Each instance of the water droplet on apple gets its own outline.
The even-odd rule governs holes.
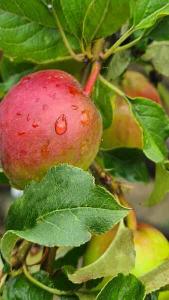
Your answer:
[[[18,132],[19,137],[20,136],[25,135],[26,132]]]
[[[82,110],[81,121],[82,125],[84,125],[84,126],[89,124],[89,115],[88,111],[84,110],[83,112]]]
[[[78,108],[78,106],[76,105],[72,105],[72,109],[75,110],[79,109]]]
[[[63,135],[67,130],[67,123],[66,116],[63,114],[59,116],[55,123],[55,130],[56,134],[61,135]]]
[[[30,119],[30,114],[28,114],[27,117],[27,121],[29,122],[31,118]]]
[[[35,128],[39,127],[39,124],[35,122],[33,122],[32,127]]]

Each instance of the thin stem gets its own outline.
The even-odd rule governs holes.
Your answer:
[[[25,260],[28,253],[32,246],[32,243],[28,242],[29,241],[24,240],[21,244],[17,251],[17,253],[13,258],[12,256],[12,260],[11,263],[13,267],[18,268],[20,267]]]
[[[102,55],[102,59],[106,60],[107,59],[115,52],[115,49],[119,47],[134,31],[132,26],[130,29],[123,34],[120,38],[121,39],[118,39],[114,45],[110,48]]]
[[[100,80],[104,85],[108,87],[118,95],[122,97],[126,97],[125,93],[117,87],[108,81],[100,74],[99,77]]]
[[[51,288],[49,287],[40,282],[34,277],[30,274],[26,266],[27,265],[23,265],[23,270],[24,274],[28,280],[38,287],[52,294],[60,296],[65,295],[71,295],[71,293],[58,290],[59,289]]]
[[[141,35],[141,36],[127,44],[123,46],[119,47],[114,50],[114,53],[120,52],[126,50],[130,48],[136,44],[137,44],[138,40],[139,42],[140,40],[141,39],[143,35]]]
[[[53,272],[53,267],[56,255],[57,247],[54,247],[50,248],[48,253],[47,260],[45,262],[45,270],[50,274],[54,273]]]
[[[135,210],[133,209],[124,197],[122,187],[123,187],[121,183],[117,181],[114,180],[110,174],[106,171],[96,162],[94,162],[91,167],[91,170],[93,174],[97,177],[101,184],[105,186],[113,195],[117,195],[118,197],[119,203],[125,206],[126,207],[131,209],[126,218],[127,224],[127,225],[130,229],[135,230],[137,229],[137,222]]]
[[[101,68],[101,62],[99,61],[95,61],[92,66],[91,72],[88,79],[86,84],[83,90],[83,91],[86,96],[90,96],[92,92],[94,86],[99,75]]]
[[[55,18],[56,22],[57,25],[61,35],[66,48],[67,48],[68,51],[72,58],[73,58],[78,61],[82,62],[84,59],[84,55],[82,54],[76,54],[71,47],[69,42],[65,34],[59,19],[56,13],[54,7],[53,10],[53,14]]]

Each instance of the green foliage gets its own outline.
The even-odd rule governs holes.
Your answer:
[[[47,292],[42,289],[38,287],[37,287],[32,283],[23,275],[19,275],[17,276],[9,279],[5,286],[3,293],[3,300],[31,300],[41,300],[39,299],[51,300],[53,299],[53,295],[51,293]],[[39,281],[46,285],[51,286],[52,286],[52,283],[49,278],[48,274],[42,271],[35,274],[34,277]]]
[[[96,105],[100,111],[102,116],[103,121],[103,125],[104,129],[108,128],[111,125],[113,116],[113,112],[112,108],[111,99],[113,97],[114,93],[108,88],[104,85],[102,83],[99,79],[96,83],[93,95],[93,98]]]
[[[163,109],[157,104],[151,101],[141,98],[129,99],[133,113],[140,125],[143,130],[144,140],[144,145],[143,150],[145,155],[151,160],[157,163],[161,162],[166,158],[167,154],[167,148],[165,144],[166,139],[169,135],[169,120]]]
[[[133,241],[131,231],[123,225],[122,221],[127,215],[129,210],[118,203],[118,199],[104,188],[96,185],[90,173],[67,165],[60,165],[49,170],[41,182],[33,182],[26,188],[22,197],[16,200],[9,210],[6,223],[6,232],[1,240],[1,251],[4,259],[11,264],[11,253],[21,238],[46,247],[58,247],[57,254],[53,262],[53,273],[51,277],[45,272],[32,273],[33,268],[29,268],[30,273],[38,280],[47,286],[66,291],[71,290],[73,296],[62,296],[56,297],[31,283],[24,275],[11,276],[11,268],[6,264],[3,270],[6,274],[0,281],[0,286],[6,281],[3,290],[2,300],[56,300],[158,300],[158,290],[169,284],[169,264],[168,260],[157,268],[138,279],[134,276],[127,274],[133,269],[135,257]],[[108,81],[108,86],[98,79],[93,90],[92,99],[101,112],[104,130],[111,126],[113,118],[113,110],[112,101],[116,94],[124,95],[120,91],[120,78],[125,70],[134,66],[139,70],[141,61],[141,68],[146,74],[151,71],[169,78],[169,0],[163,0],[28,0],[0,0],[0,48],[3,52],[4,58],[0,52],[0,99],[25,75],[36,70],[51,68],[58,68],[68,71],[83,82],[89,75],[86,71],[92,64],[94,60],[102,58],[102,68],[101,73]],[[156,164],[156,174],[153,192],[148,200],[148,205],[153,205],[161,202],[169,191],[168,160],[168,150],[165,142],[169,136],[169,120],[162,107],[147,99],[138,97],[134,99],[126,98],[134,117],[143,133],[143,149],[117,149],[109,151],[100,150],[97,160],[103,169],[99,183],[107,184],[110,191],[110,182],[105,182],[107,178],[102,178],[104,170],[109,172],[114,178],[119,180],[124,179],[131,182],[141,181],[146,182],[150,180],[147,165],[147,158]],[[120,221],[120,226],[114,239],[103,255],[89,265],[83,267],[82,258],[86,245],[93,235],[98,235],[106,232]],[[107,275],[114,278],[97,295],[91,290]],[[86,68],[83,61],[75,63],[73,51],[77,54],[83,53],[84,61],[90,66]],[[9,184],[7,178],[0,169],[0,184]],[[104,47],[98,50],[95,42],[99,39],[103,39]],[[168,95],[164,90],[166,108],[168,101]],[[0,270],[4,262],[0,261]],[[116,84],[111,89],[111,83]],[[108,50],[110,55],[105,57]]]
[[[164,287],[169,284],[169,260],[166,260],[165,262],[158,267],[153,270],[149,273],[146,274],[140,278],[140,279],[145,286],[146,288],[146,293],[148,294],[158,290],[163,287]]]
[[[79,269],[74,273],[68,275],[72,282],[79,283],[84,282],[88,280],[100,278],[109,276],[113,277],[120,273],[128,273],[134,268],[135,258],[135,253],[132,234],[131,231],[122,224],[121,224],[119,228],[115,238],[110,245],[106,251],[101,257],[91,264]]]
[[[136,30],[143,29],[145,29],[153,26],[159,18],[166,16],[164,15],[169,15],[169,5],[168,1],[164,0],[156,0],[158,1],[150,0],[137,0],[133,5],[133,22]]]
[[[137,149],[123,148],[113,150],[109,151],[104,151],[100,154],[104,162],[104,166],[114,177],[119,178],[123,178],[131,182],[137,182],[141,181],[144,182],[148,182],[149,180],[149,176],[145,158],[141,150]]]
[[[4,51],[6,56],[10,57],[15,58],[19,61],[28,60],[37,63],[46,63],[63,60],[68,58],[69,54],[56,27],[54,18],[48,9],[40,0],[22,1],[16,2],[6,1],[0,0],[0,46]],[[75,49],[79,50],[79,45],[76,39],[70,36],[70,40],[71,46]]]
[[[144,56],[143,57],[144,60],[152,63],[156,71],[165,76],[169,77],[169,59],[168,55],[169,47],[169,41],[167,40],[165,41],[155,41],[149,45]]]
[[[99,300],[119,300],[123,299],[128,300],[143,300],[144,298],[145,292],[143,284],[134,276],[130,274],[131,275],[124,276],[123,274],[119,274],[119,275],[110,281],[103,289],[99,294],[96,299]]]
[[[1,247],[4,257],[9,261],[11,251],[15,244],[18,237],[23,238],[34,243],[50,247],[57,246],[78,246],[90,240],[92,233],[103,233],[109,229],[127,215],[128,210],[122,207],[118,204],[113,196],[104,189],[95,185],[92,176],[80,169],[65,165],[61,165],[50,170],[40,183],[34,182],[27,187],[22,198],[18,199],[10,208],[7,220],[7,231],[3,238]]]
[[[167,163],[165,164],[161,163],[156,165],[156,173],[154,187],[152,192],[148,200],[147,199],[147,204],[150,206],[152,206],[161,202],[169,191],[169,172],[167,168]]]

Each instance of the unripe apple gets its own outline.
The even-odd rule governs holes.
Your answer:
[[[134,148],[142,148],[142,132],[128,105],[122,97],[113,96],[111,100],[113,111],[113,119],[112,123],[110,127],[104,130],[103,137],[102,147],[106,150],[123,147]],[[131,97],[142,97],[147,98],[159,104],[161,104],[160,96],[154,86],[141,74],[137,72],[133,71],[127,71],[124,76],[122,83],[122,88],[127,95]]]
[[[160,265],[163,261],[169,257],[169,242],[161,232],[155,228],[149,225],[145,224],[138,224],[137,230],[133,230],[134,243],[135,251],[136,251],[135,268],[130,272],[133,274],[138,277],[139,277],[149,272]],[[103,255],[106,250],[109,246],[113,240],[116,233],[116,229],[112,229],[112,230],[100,236],[94,236],[88,244],[86,252],[84,256],[84,265],[88,265],[92,263],[98,259],[102,255]],[[102,284],[98,286],[101,288],[106,282],[110,280],[110,277],[104,279]]]
[[[169,291],[163,291],[159,293],[159,295],[158,300],[169,300]]]
[[[46,70],[31,74],[25,77],[15,86],[8,93],[0,105],[0,158],[5,173],[9,178],[15,187],[22,188],[32,180],[40,180],[49,168],[60,163],[68,163],[86,169],[90,166],[96,155],[100,144],[102,132],[102,124],[101,117],[95,106],[89,97],[85,96],[79,83],[69,74],[59,70]]]

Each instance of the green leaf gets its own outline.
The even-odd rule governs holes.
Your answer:
[[[51,300],[53,299],[53,295],[34,285],[34,284],[27,280],[27,279],[23,274],[18,276],[12,277],[10,278],[5,285],[5,287],[3,293],[3,300],[41,300],[39,299]],[[46,272],[41,271],[37,273],[34,276],[37,280],[48,286],[51,286],[52,284]]]
[[[114,93],[106,86],[99,80],[96,83],[93,95],[93,99],[102,116],[103,121],[103,125],[104,129],[109,128],[110,124],[111,126],[113,116],[113,112],[111,100],[114,95]]]
[[[141,98],[137,98],[133,99],[129,99],[133,113],[143,130],[144,142],[143,151],[146,156],[151,160],[157,163],[161,162],[165,159],[167,154],[167,150],[165,142],[169,134],[169,120],[167,116],[161,106],[147,99]]]
[[[131,61],[130,51],[123,51],[118,53],[115,53],[115,54],[111,60],[110,65],[109,63],[108,69],[107,76],[106,76],[109,81],[118,79],[118,77],[120,77],[127,68],[129,65]]]
[[[117,275],[118,273],[122,272],[127,274],[134,268],[135,260],[135,253],[133,241],[133,237],[131,231],[127,228],[121,222],[121,224],[115,237],[108,248],[101,257],[91,264],[79,269],[73,274],[69,274],[69,278],[72,282],[77,283],[81,283],[93,279],[110,276],[113,277]]]
[[[142,56],[143,60],[151,62],[156,70],[157,71],[163,75],[169,77],[169,54],[168,56],[169,48],[169,41],[162,41],[160,42],[156,41],[152,43],[151,43],[147,49],[146,53]]]
[[[83,28],[83,37],[87,44],[91,42],[93,39],[106,37],[116,32],[125,22],[129,17],[129,1],[127,0],[92,0],[94,1],[90,1],[90,5],[89,5],[84,19]]]
[[[55,22],[53,17],[49,10],[48,10],[47,6],[44,5],[41,0],[27,1],[22,1],[18,0],[12,1],[8,0],[2,1],[4,0],[0,0],[0,8],[4,11],[12,13],[13,15],[17,15],[22,17],[28,20],[33,21],[39,24],[50,27],[54,27],[55,26]]]
[[[138,149],[122,148],[121,148],[109,151],[103,151],[102,154],[103,159],[105,168],[115,177],[118,178],[123,178],[129,181],[134,182],[142,181],[143,182],[148,182],[149,178],[148,168],[147,167],[143,153]]]
[[[6,1],[0,0],[0,48],[2,48],[6,56],[13,58],[17,58],[18,61],[28,60],[37,63],[46,63],[63,60],[69,58],[69,54],[56,27],[55,21],[48,8],[39,0],[28,0],[17,1],[19,0],[12,1],[8,0]],[[75,38],[76,37],[68,36],[69,41],[73,49],[79,50],[79,44]]]
[[[56,259],[54,263],[54,269],[57,270],[61,268],[66,265],[73,266],[73,267],[77,267],[78,263],[80,257],[82,257],[86,249],[86,245],[82,245],[82,246],[74,248],[65,253],[66,254]],[[58,250],[57,253],[59,252]]]
[[[140,279],[145,286],[146,290],[147,295],[148,294],[158,290],[163,287],[169,284],[169,260],[166,260],[164,263],[150,272],[141,277]]]
[[[101,291],[97,297],[96,300],[123,300],[121,299],[130,300],[142,300],[144,299],[145,289],[142,283],[134,276],[130,274],[126,276],[122,275],[124,274],[119,274],[119,275],[110,281]]]
[[[168,0],[159,0],[155,1],[153,0],[137,0],[135,3],[133,11],[134,13],[133,18],[133,22],[136,30],[149,28],[153,26],[159,18],[169,15],[169,5]]]
[[[156,165],[156,174],[155,178],[154,187],[152,192],[147,202],[148,205],[151,206],[155,205],[162,201],[166,195],[169,191],[169,172],[166,166],[166,165],[161,163]]]
[[[97,234],[105,232],[127,215],[128,209],[120,206],[112,195],[102,187],[95,186],[93,177],[89,173],[77,168],[63,164],[49,170],[46,176],[39,183],[33,182],[26,188],[23,197],[17,200],[10,208],[7,220],[7,228],[8,230],[2,239],[1,245],[1,249],[4,257],[9,261],[11,251],[19,237],[38,244],[50,247],[57,246],[78,246],[85,243],[90,240],[92,234]]]
[[[70,33],[74,34],[74,35],[80,39],[82,38],[83,22],[87,9],[89,5],[92,1],[90,0],[68,0],[70,1],[64,0],[55,0],[53,1],[55,8],[56,12],[58,15],[59,19],[61,19],[62,20],[62,24],[65,25],[65,22],[63,22],[63,16],[62,17],[59,10],[58,12],[58,5],[60,5],[65,19],[68,25]]]
[[[168,16],[164,18],[163,18],[161,22],[159,22],[159,23],[152,31],[149,35],[149,37],[153,39],[153,40],[160,41],[164,41],[169,40],[169,33],[168,35],[169,29],[169,18]]]

